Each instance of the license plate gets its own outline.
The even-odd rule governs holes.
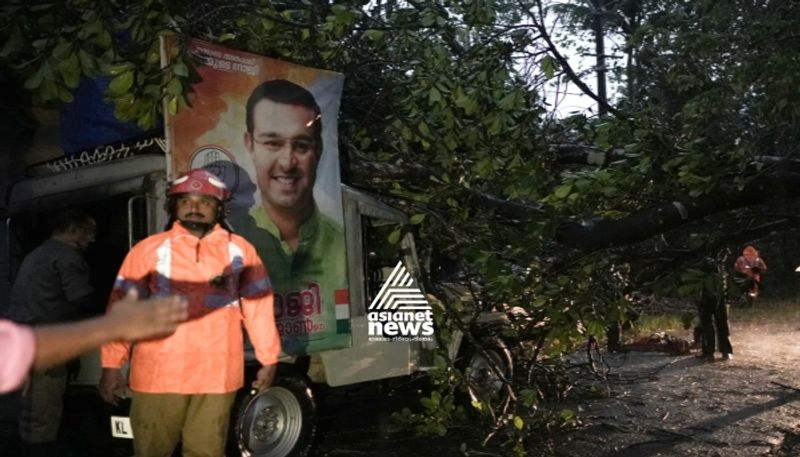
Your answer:
[[[111,416],[111,428],[112,436],[116,438],[133,439],[133,434],[129,417],[121,416]]]

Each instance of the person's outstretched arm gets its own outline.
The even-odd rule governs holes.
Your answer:
[[[163,337],[173,333],[179,324],[188,318],[188,309],[186,301],[178,297],[157,298],[139,301],[135,290],[131,290],[123,299],[115,303],[108,313],[98,317],[76,322],[42,326],[34,328],[36,347],[34,362],[34,369],[41,370],[66,361],[110,341],[131,341]]]

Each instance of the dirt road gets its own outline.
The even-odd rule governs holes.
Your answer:
[[[607,386],[611,393],[610,398],[590,401],[580,413],[587,426],[550,440],[553,454],[576,457],[670,457],[705,456],[709,457],[800,456],[800,337],[800,320],[793,318],[774,322],[736,322],[732,323],[733,360],[726,361],[704,362],[692,356],[673,357],[657,352],[630,352],[605,356],[612,370]],[[535,448],[531,455],[539,454]]]
[[[606,398],[590,400],[581,399],[578,414],[583,425],[573,430],[543,439],[529,438],[528,457],[549,456],[592,457],[752,457],[757,456],[796,457],[800,455],[800,316],[773,322],[750,321],[732,323],[733,361],[722,361],[718,353],[714,363],[702,361],[693,355],[673,357],[661,352],[629,352],[603,355],[610,367],[609,380],[597,382],[597,386],[611,394]],[[396,457],[412,455],[426,456],[503,455],[497,441],[488,450],[479,446],[484,434],[481,430],[455,430],[445,438],[419,438],[412,435],[390,436],[385,432],[389,413],[411,399],[391,398],[377,401],[384,404],[376,408],[376,396],[367,396],[362,403],[350,401],[347,412],[334,413],[314,457],[363,456],[378,455]],[[688,334],[670,333],[688,339]],[[466,455],[461,443],[467,444]]]

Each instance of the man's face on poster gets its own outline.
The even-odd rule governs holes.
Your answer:
[[[304,213],[313,206],[313,188],[316,177],[316,170],[322,145],[317,145],[314,136],[314,123],[317,119],[313,110],[304,106],[278,103],[263,98],[253,107],[253,132],[245,132],[244,140],[246,147],[254,163],[257,183],[262,196],[263,204],[279,211]]]

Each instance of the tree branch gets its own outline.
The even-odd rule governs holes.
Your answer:
[[[716,193],[697,198],[665,202],[637,212],[619,220],[596,220],[583,223],[564,224],[558,229],[556,239],[562,243],[586,251],[592,251],[609,247],[630,244],[645,240],[655,235],[713,214],[738,208],[764,203],[782,198],[797,197],[800,193],[800,173],[789,173],[780,172],[761,176],[750,182],[740,192],[721,189]]]
[[[598,106],[620,119],[624,120],[628,119],[621,112],[597,95],[585,84],[570,65],[567,59],[559,52],[557,47],[553,42],[549,33],[546,29],[543,22],[544,14],[541,1],[537,1],[540,12],[541,21],[528,11],[528,13],[540,34],[542,39],[546,42],[547,46],[554,58],[558,61],[567,77],[584,93],[598,103]]]

